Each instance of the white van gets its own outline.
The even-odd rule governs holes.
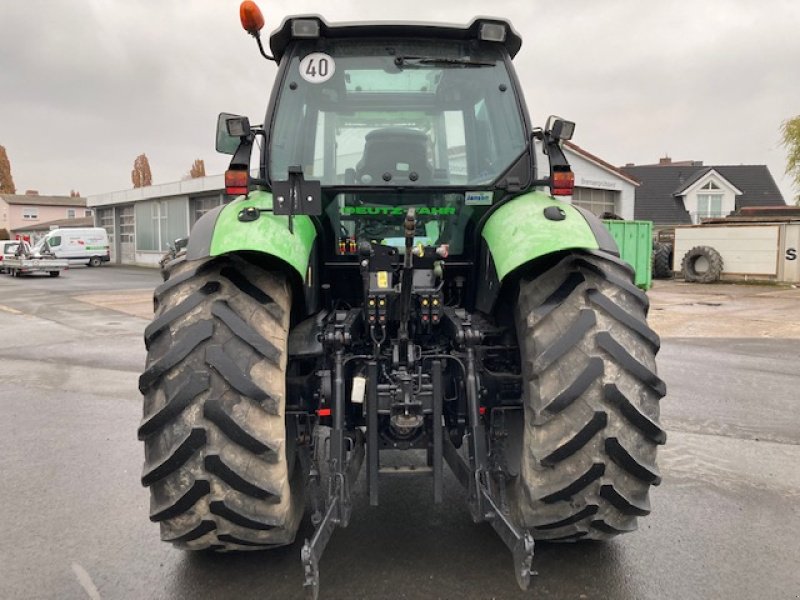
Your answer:
[[[96,267],[110,260],[110,251],[108,235],[104,228],[62,228],[49,231],[36,245],[33,250],[35,254],[49,251],[54,254],[56,258],[85,262],[90,266]]]

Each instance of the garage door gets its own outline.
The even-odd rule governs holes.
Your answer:
[[[133,204],[119,208],[119,225],[120,248],[121,262],[124,264],[131,264],[135,263],[135,222],[134,209]]]

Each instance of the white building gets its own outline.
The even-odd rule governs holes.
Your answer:
[[[573,204],[587,209],[598,217],[608,213],[614,214],[626,220],[634,220],[635,193],[638,181],[626,173],[571,142],[565,142],[563,148],[575,176],[575,190],[572,199]],[[547,167],[546,158],[539,161],[540,169]],[[540,177],[547,174],[540,172]]]
[[[105,228],[109,235],[112,263],[157,266],[161,257],[175,240],[186,236],[196,221],[206,212],[223,203],[224,197],[224,175],[217,175],[96,195],[87,197],[87,206],[95,209],[96,224]]]

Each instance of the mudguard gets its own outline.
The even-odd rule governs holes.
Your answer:
[[[187,260],[193,260],[235,252],[250,251],[265,254],[281,260],[287,264],[299,275],[302,282],[308,284],[309,261],[316,235],[315,225],[307,215],[297,215],[293,216],[292,231],[288,230],[288,216],[277,216],[269,212],[260,212],[260,217],[253,221],[239,221],[238,214],[248,207],[271,210],[273,201],[272,194],[264,191],[252,191],[247,197],[241,196],[228,204],[208,212],[197,222],[192,230],[187,248]]]
[[[491,254],[499,281],[502,282],[507,275],[524,264],[551,253],[572,249],[601,250],[618,256],[616,244],[602,222],[589,212],[556,199],[541,192],[532,192],[520,196],[503,204],[488,218],[481,233]]]

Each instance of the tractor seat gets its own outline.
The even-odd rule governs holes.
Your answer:
[[[397,128],[388,128],[373,131],[366,135],[363,156],[355,168],[356,183],[363,185],[380,185],[388,183],[403,184],[411,182],[426,184],[431,182],[434,170],[428,161],[428,152],[429,138],[424,132],[414,130]]]

